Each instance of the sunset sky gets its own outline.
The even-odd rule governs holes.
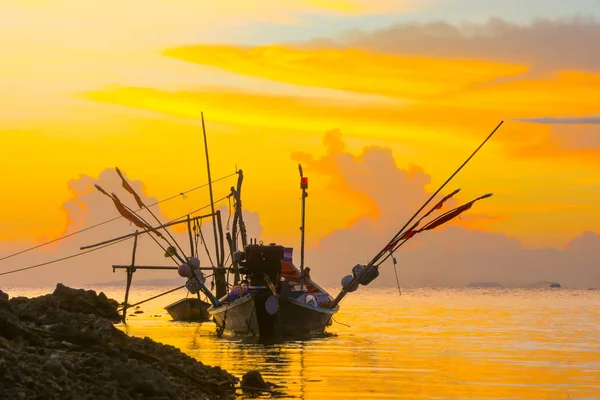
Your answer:
[[[445,191],[461,188],[459,203],[491,191],[495,197],[475,205],[470,215],[455,223],[470,230],[497,233],[517,242],[524,249],[564,249],[585,231],[600,232],[600,53],[596,49],[600,43],[599,0],[284,0],[278,1],[118,0],[1,0],[0,5],[0,132],[3,140],[0,221],[1,256],[59,236],[82,223],[73,220],[66,205],[93,189],[88,185],[75,190],[70,182],[99,179],[101,172],[118,166],[133,180],[143,182],[143,193],[158,200],[205,183],[206,175],[200,115],[204,111],[214,179],[244,169],[244,208],[259,215],[262,239],[299,247],[300,216],[298,162],[302,162],[310,182],[307,220],[309,249],[324,247],[327,239],[363,220],[377,221],[384,214],[398,217],[380,230],[382,234],[401,226],[408,211],[393,215],[394,205],[411,210],[439,186],[501,120],[506,122],[494,138]],[[161,212],[170,219],[209,202],[206,189],[163,205]],[[217,199],[227,194],[235,178],[214,185]],[[413,184],[400,183],[396,170],[404,173]],[[389,155],[389,169],[378,169]],[[98,222],[89,206],[90,223]],[[0,271],[10,267],[0,261]],[[22,265],[15,258],[9,266]]]

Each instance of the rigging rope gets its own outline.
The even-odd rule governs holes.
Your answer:
[[[20,268],[0,273],[0,276],[16,273],[40,267],[62,261],[84,255],[92,252],[98,250],[117,244],[136,236],[130,236],[120,240],[106,244],[106,245],[94,248],[87,251],[81,252],[57,259],[53,260],[27,267]],[[174,222],[202,210],[202,209],[210,207],[210,204],[209,204],[184,215],[173,220],[168,222]],[[226,199],[229,195],[215,201],[216,204]]]
[[[6,256],[0,259],[2,261],[30,251],[47,245],[75,235],[95,228],[101,226],[119,219],[124,217],[118,216],[113,218],[91,226],[79,230],[62,236],[57,238],[40,244]],[[210,184],[206,183],[178,194],[154,203],[147,206],[151,207],[176,198],[181,196],[185,199],[186,198],[185,194],[189,193],[209,185]],[[215,183],[236,175],[237,175],[237,170],[236,172],[222,177],[212,181],[212,183]],[[137,212],[143,209],[141,208],[135,211]]]
[[[51,264],[80,256],[88,253],[102,249],[124,241],[130,238],[125,238],[123,239],[106,245],[91,249],[82,253],[77,253],[72,255],[57,259],[35,265],[4,272],[0,273],[0,276],[6,275],[19,272],[36,268]]]

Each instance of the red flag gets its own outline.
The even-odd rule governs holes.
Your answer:
[[[414,230],[410,230],[406,232],[401,236],[400,240],[409,239],[413,237],[413,236],[418,232]]]
[[[403,240],[407,240],[413,237],[417,232],[416,227],[417,227],[419,222],[416,222],[413,226],[398,238],[388,245],[385,249],[385,251],[387,251],[391,250],[396,247],[396,246],[399,242]]]
[[[145,206],[140,197],[130,185],[126,180],[121,172],[118,167],[115,167],[116,171],[119,176],[122,180],[122,185],[124,189],[134,196],[134,197],[139,208],[144,208]]]
[[[449,194],[439,201],[434,208],[434,209],[438,210],[442,208],[443,204],[449,199],[459,192],[460,190],[461,189],[456,189],[455,191]]]

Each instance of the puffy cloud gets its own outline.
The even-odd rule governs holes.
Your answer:
[[[400,266],[399,275],[404,286],[461,286],[480,281],[492,281],[511,286],[529,285],[537,282],[556,281],[571,287],[600,287],[600,273],[597,268],[600,257],[597,252],[600,235],[590,231],[572,240],[565,249],[526,249],[518,240],[491,230],[489,224],[508,217],[485,213],[486,203],[480,203],[464,214],[468,226],[478,222],[490,231],[465,228],[465,222],[458,219],[434,231],[421,233],[409,241],[396,255]],[[338,229],[321,239],[319,246],[309,250],[307,257],[312,275],[327,285],[339,285],[339,279],[350,272],[353,265],[367,263],[387,242],[429,195],[426,185],[430,177],[421,169],[405,170],[397,167],[388,149],[366,148],[358,157],[346,153],[340,137],[334,134],[328,134],[329,152],[318,160],[305,155],[294,154],[294,159],[301,159],[307,164],[307,168],[326,175],[336,182],[342,199],[349,199],[342,195],[345,191],[354,191],[372,202],[377,212],[364,215],[345,229]],[[392,266],[389,262],[382,265],[381,276],[373,286],[391,286],[395,284]],[[457,205],[454,198],[447,207]],[[479,215],[476,210],[484,210]]]
[[[23,286],[50,285],[59,282],[71,285],[83,285],[124,279],[122,271],[112,272],[111,264],[127,265],[131,263],[133,240],[129,239],[117,244],[84,254],[79,247],[101,242],[123,235],[134,232],[137,228],[119,215],[114,206],[113,202],[94,188],[96,183],[109,193],[114,191],[124,204],[136,209],[135,202],[131,195],[122,188],[120,179],[114,170],[108,169],[101,172],[98,178],[84,175],[67,182],[73,198],[66,200],[63,207],[67,215],[68,222],[63,234],[72,236],[35,250],[0,262],[0,273],[76,254],[83,254],[73,258],[15,274],[0,276],[1,286],[18,285]],[[136,258],[136,265],[156,265],[171,266],[175,265],[169,258],[165,258],[163,250],[146,234],[139,237]],[[259,238],[262,232],[258,214],[244,210],[244,216],[249,235]],[[187,229],[183,226],[168,228],[188,257],[190,245]],[[134,280],[142,280],[179,277],[174,271],[145,271],[139,270],[136,274]],[[3,241],[0,250],[0,258],[32,245],[27,243]],[[206,244],[214,260],[214,244],[210,219],[205,219],[201,227]],[[145,186],[140,180],[127,180],[141,197],[145,204],[150,205],[157,202],[155,198],[145,195]],[[170,222],[158,205],[150,208],[162,223]],[[199,256],[204,267],[210,265],[203,245],[199,244]],[[140,216],[153,225],[159,224],[146,210],[138,212]],[[228,207],[220,206],[224,229],[228,220]],[[205,209],[194,215],[208,214],[210,209]],[[165,247],[166,243],[158,238],[159,243]],[[189,212],[199,207],[189,206]]]

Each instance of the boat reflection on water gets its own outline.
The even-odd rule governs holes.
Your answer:
[[[319,382],[323,380],[316,377],[308,378],[306,355],[312,344],[324,339],[335,337],[335,334],[328,333],[312,334],[282,339],[255,337],[236,338],[231,336],[219,338],[215,341],[231,347],[236,357],[240,358],[241,366],[251,367],[255,366],[267,382],[274,385],[271,392],[265,392],[263,397],[272,398],[305,399],[306,391],[306,386],[313,382]]]
[[[118,328],[138,337],[148,336],[157,341],[177,347],[190,356],[206,364],[219,366],[240,378],[249,371],[258,370],[265,380],[279,385],[277,397],[311,400],[330,399],[390,399],[415,400],[479,398],[498,400],[512,398],[560,399],[565,398],[597,398],[600,391],[600,362],[597,349],[597,334],[600,321],[597,305],[600,300],[600,291],[564,289],[487,289],[464,288],[460,289],[408,289],[399,297],[395,289],[369,289],[348,297],[328,332],[335,334],[311,338],[289,338],[267,341],[254,337],[216,336],[214,322],[194,323],[173,322],[163,309],[165,301],[160,299],[145,305],[143,314],[129,316],[127,326],[119,323]],[[155,292],[156,288],[137,288],[133,302]],[[179,297],[175,292],[166,301],[175,301]],[[108,296],[120,293],[116,287]],[[266,393],[261,398],[276,397]]]

